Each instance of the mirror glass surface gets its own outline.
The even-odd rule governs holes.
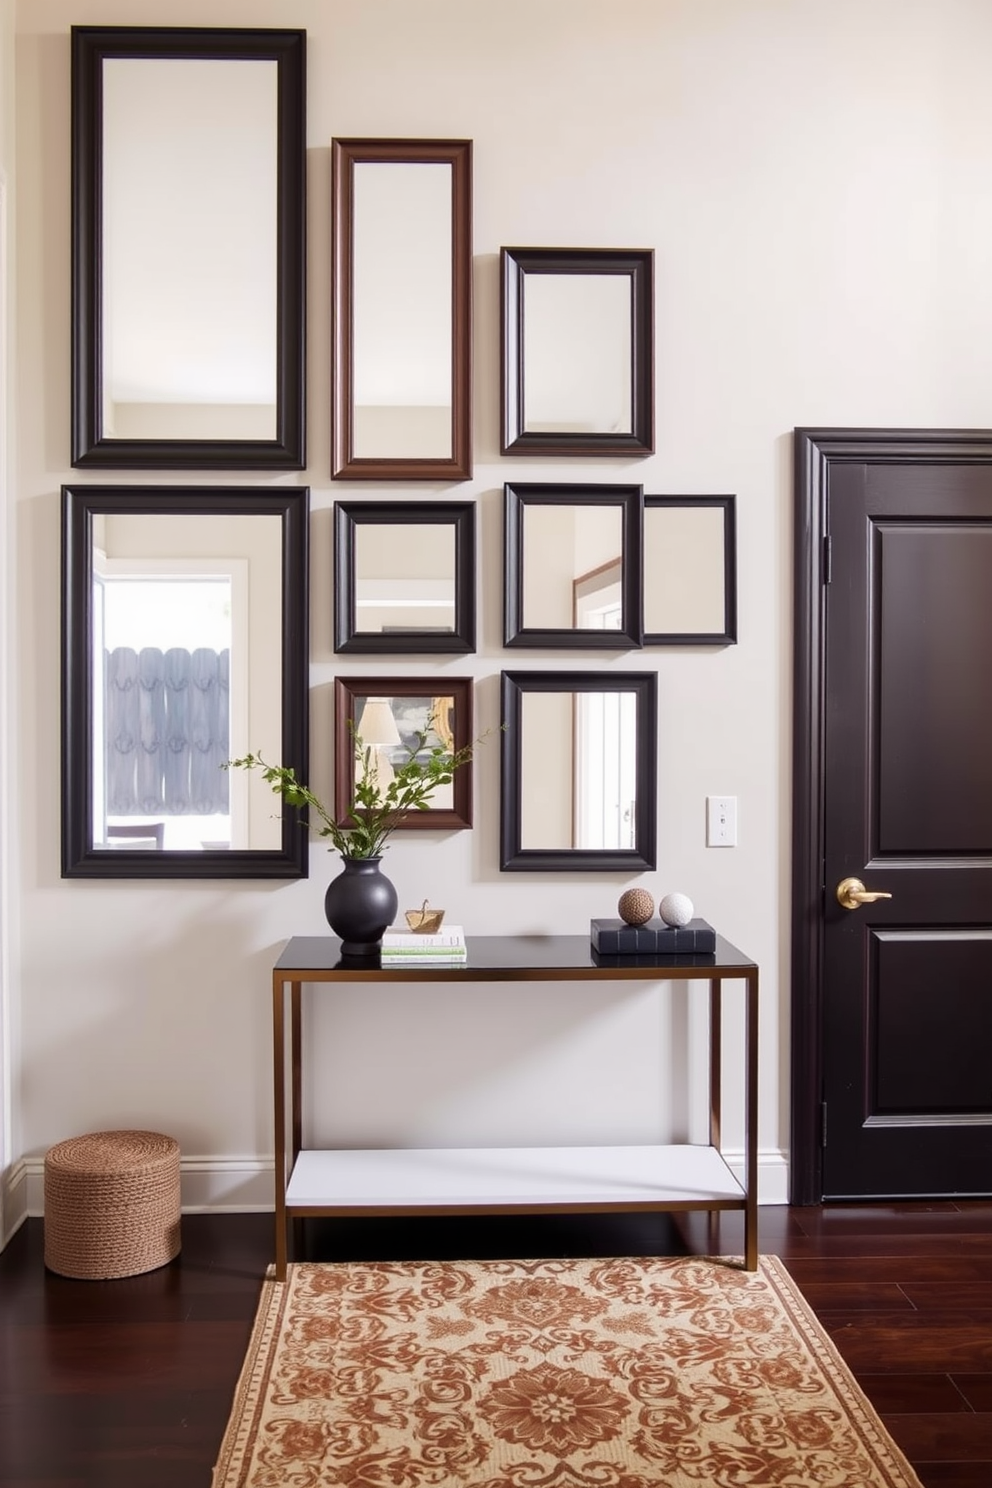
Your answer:
[[[69,798],[78,810],[67,824],[67,867],[81,871],[190,873],[194,876],[239,876],[253,867],[298,867],[298,844],[287,837],[280,800],[257,772],[226,769],[227,760],[253,752],[278,765],[299,754],[303,713],[302,667],[288,661],[283,626],[288,612],[298,639],[305,618],[287,591],[289,540],[284,512],[277,510],[190,510],[188,497],[178,510],[149,510],[156,497],[140,495],[142,509],[129,508],[125,497],[102,500],[68,492],[70,561],[76,560],[66,642],[74,688],[67,698],[65,765]],[[295,709],[285,706],[289,689],[298,688]],[[289,830],[305,841],[305,831],[291,824]]]
[[[455,528],[399,523],[393,526],[358,526],[355,535],[355,600],[358,633],[389,634],[430,631],[451,636],[455,622]]]
[[[333,360],[333,479],[468,479],[471,473],[471,142],[435,140],[333,140],[332,145],[334,228],[332,255],[335,354]]]
[[[608,870],[654,866],[656,833],[656,677],[654,673],[528,673],[503,673],[502,690],[504,732],[502,736],[501,866],[505,870]]]
[[[354,166],[353,191],[354,454],[358,458],[452,458],[452,166],[446,162],[362,162]]]
[[[74,27],[73,32],[73,464],[103,467],[301,467],[305,463],[303,390],[305,218],[305,33],[301,31]]]
[[[725,644],[736,640],[734,497],[671,498],[647,496],[644,509],[644,644],[672,643],[679,640],[701,644]]]
[[[524,432],[632,433],[632,340],[630,284],[626,278],[615,275],[570,275],[530,274],[525,277],[523,308],[525,330],[523,346]]]
[[[529,629],[568,629],[620,630],[622,617],[621,573],[623,540],[621,508],[587,504],[568,506],[528,504],[523,509],[523,625]]]

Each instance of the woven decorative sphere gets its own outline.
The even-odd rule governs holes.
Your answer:
[[[652,917],[654,910],[653,896],[644,888],[631,888],[621,894],[617,907],[619,916],[627,924],[633,926],[643,925]]]
[[[683,893],[673,892],[664,896],[659,905],[659,914],[666,924],[673,927],[679,927],[687,925],[693,917],[694,907],[690,898]]]

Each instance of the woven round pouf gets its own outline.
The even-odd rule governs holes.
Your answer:
[[[148,1131],[128,1130],[91,1133],[60,1142],[47,1151],[44,1162],[44,1265],[60,1275],[82,1279],[112,1279],[140,1274],[168,1264],[180,1251],[180,1149],[172,1137]]]

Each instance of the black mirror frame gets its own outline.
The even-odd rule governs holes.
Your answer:
[[[473,680],[469,677],[451,677],[441,672],[429,677],[368,677],[338,676],[334,684],[334,819],[341,826],[348,827],[357,824],[349,812],[353,796],[354,763],[353,734],[356,718],[356,699],[363,697],[452,697],[454,708],[452,751],[457,752],[473,743]],[[474,760],[470,759],[455,771],[452,783],[452,804],[450,808],[429,808],[407,812],[393,830],[467,829],[472,827]]]
[[[396,654],[433,653],[465,654],[476,651],[476,527],[474,502],[355,502],[334,503],[334,649],[336,653]],[[360,631],[357,624],[356,528],[361,525],[394,525],[420,524],[453,527],[455,544],[455,571],[454,626],[451,632],[410,631],[402,635]]]
[[[332,266],[333,342],[332,383],[332,480],[466,480],[472,477],[472,141],[464,139],[337,139],[332,139],[332,191],[333,211]],[[353,232],[355,164],[370,162],[451,164],[452,170],[452,451],[449,457],[364,457],[354,455],[353,383]]]
[[[531,872],[638,872],[657,868],[657,675],[653,672],[522,671],[501,673],[501,724],[500,871]],[[526,692],[583,692],[634,691],[637,705],[636,737],[637,741],[635,831],[636,849],[531,849],[522,847],[522,698]]]
[[[501,247],[501,454],[643,456],[654,453],[654,252],[650,249],[533,248]],[[629,433],[572,433],[556,431],[527,431],[524,426],[524,364],[525,334],[524,279],[527,274],[626,274],[631,280],[631,362],[632,428]]]
[[[504,488],[504,645],[508,648],[611,649],[635,649],[641,646],[642,609],[642,524],[643,498],[641,485],[505,483]],[[621,580],[622,613],[620,630],[608,630],[525,627],[524,621],[524,511],[528,505],[581,506],[585,504],[620,507],[622,527]]]
[[[308,558],[309,488],[145,487],[62,487],[62,878],[257,879],[296,879],[308,877],[309,845],[305,814],[283,807],[281,848],[202,851],[97,850],[93,845],[91,818],[93,766],[92,751],[92,532],[94,516],[110,513],[213,515],[278,515],[283,523],[281,640],[282,751],[278,763],[293,768],[301,781],[308,779],[309,709],[308,678],[309,599]]]
[[[737,615],[736,500],[733,495],[706,496],[678,495],[674,496],[644,495],[645,522],[649,510],[661,508],[722,508],[724,516],[723,580],[724,588],[724,625],[719,632],[649,632],[645,629],[643,636],[643,646],[699,645],[708,646],[723,646],[737,643]],[[646,596],[648,577],[645,572],[644,591]]]
[[[301,469],[305,467],[306,123],[306,31],[218,28],[86,27],[72,27],[72,465],[80,469]],[[113,57],[275,60],[278,66],[277,375],[277,423],[275,439],[117,439],[104,436],[102,422],[102,271],[101,154],[103,103],[102,62]]]

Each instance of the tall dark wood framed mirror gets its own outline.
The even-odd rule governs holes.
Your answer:
[[[655,672],[594,672],[546,671],[504,672],[501,677],[501,725],[500,868],[504,871],[638,871],[656,868],[657,760],[657,680]]]
[[[309,838],[296,809],[286,809],[258,773],[224,769],[228,759],[259,751],[269,763],[291,766],[306,781],[308,737],[308,490],[283,488],[73,486],[62,489],[62,877],[119,878],[306,878]]]
[[[434,653],[469,653],[475,650],[476,619],[475,584],[475,502],[408,502],[336,502],[334,509],[334,651],[385,654]]]
[[[92,468],[302,468],[305,464],[305,257],[306,33],[300,29],[72,27],[72,464]]]
[[[654,341],[653,250],[620,250],[505,247],[501,249],[502,454],[638,456],[654,453]]]
[[[730,645],[737,641],[736,543],[736,505],[734,496],[649,496],[644,496],[644,645]]]
[[[636,485],[507,483],[504,488],[504,642],[507,647],[533,647],[622,649],[641,646],[641,598],[642,488]]]
[[[332,253],[333,344],[332,475],[333,479],[462,480],[471,478],[472,232],[472,144],[470,140],[336,139],[332,141],[333,238]]]

